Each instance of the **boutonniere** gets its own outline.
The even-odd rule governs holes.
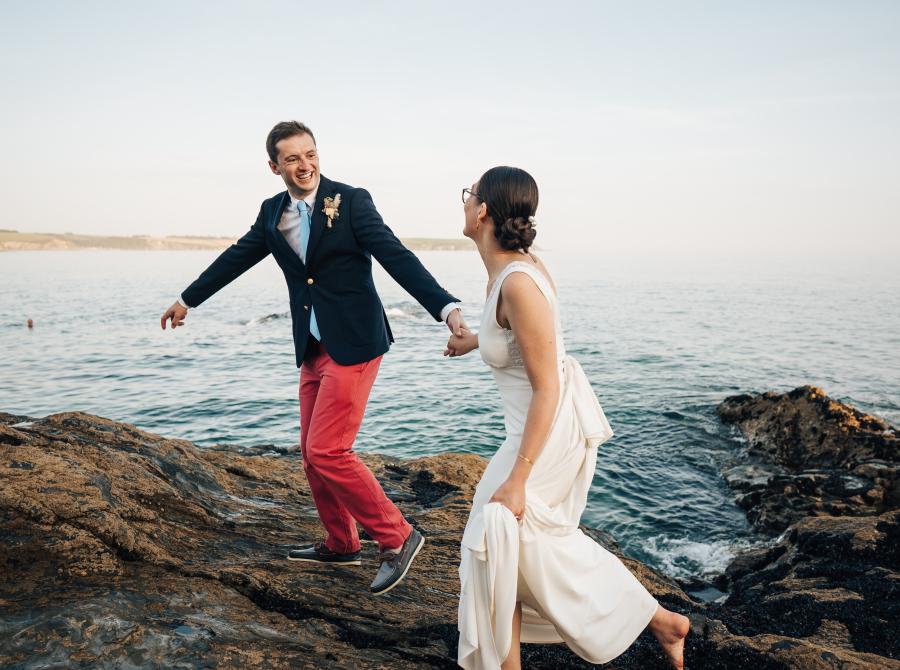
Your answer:
[[[339,218],[339,208],[341,200],[341,196],[339,192],[333,197],[324,197],[324,205],[323,212],[327,218],[327,227],[331,229],[333,219]]]

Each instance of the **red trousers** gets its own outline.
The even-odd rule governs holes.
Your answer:
[[[301,366],[299,396],[300,404],[301,446],[304,468],[315,504],[326,532],[326,547],[341,554],[360,550],[356,521],[384,550],[401,546],[411,531],[411,527],[399,510],[387,497],[375,477],[351,449],[362,421],[369,394],[375,380],[382,356],[358,365],[342,366],[333,361],[323,345],[311,339],[306,358]]]

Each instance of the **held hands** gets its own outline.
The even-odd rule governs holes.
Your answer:
[[[463,331],[468,331],[468,328],[459,308],[454,308],[447,317],[446,322],[452,334],[458,337],[463,335]]]
[[[165,330],[167,320],[171,320],[171,328],[174,329],[184,325],[184,321],[189,310],[176,301],[172,306],[168,308],[162,316],[160,321],[162,330]]]
[[[451,333],[447,346],[444,352],[444,356],[454,357],[463,355],[478,347],[478,336],[470,331],[462,316],[461,309],[455,308],[448,316],[446,322]]]
[[[521,521],[524,514],[525,506],[525,480],[511,476],[494,492],[489,502],[497,502],[508,508],[513,514],[517,520]]]
[[[464,355],[479,347],[478,335],[465,328],[460,336],[455,335],[451,335],[448,341],[447,346],[444,352],[444,356],[455,357]]]

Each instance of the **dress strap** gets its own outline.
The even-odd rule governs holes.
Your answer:
[[[551,304],[555,306],[557,297],[551,285],[543,272],[533,265],[523,261],[513,261],[506,266],[497,278],[491,292],[495,297],[499,295],[500,288],[507,277],[514,272],[522,272],[529,275],[535,282],[540,290]]]

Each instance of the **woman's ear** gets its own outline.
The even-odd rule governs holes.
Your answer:
[[[479,207],[476,213],[476,220],[479,225],[484,224],[488,217],[486,204],[482,202],[479,205]]]

